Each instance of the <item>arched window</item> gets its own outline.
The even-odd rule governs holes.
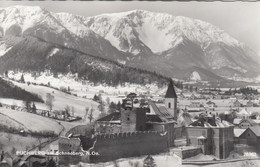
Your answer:
[[[171,108],[171,103],[169,101],[168,106],[168,108]]]

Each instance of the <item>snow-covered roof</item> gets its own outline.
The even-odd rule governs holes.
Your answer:
[[[234,137],[240,137],[240,135],[247,129],[242,129],[234,128]]]
[[[249,127],[250,130],[258,137],[260,137],[260,126],[253,126]]]
[[[233,124],[236,125],[241,124],[239,123],[243,120],[242,119],[236,118],[233,120]]]
[[[245,109],[240,110],[237,114],[240,115],[251,115],[251,113]]]
[[[253,121],[258,124],[260,124],[260,120],[256,119],[253,120]]]
[[[196,138],[198,139],[205,139],[207,138],[203,136],[199,136],[199,137]]]

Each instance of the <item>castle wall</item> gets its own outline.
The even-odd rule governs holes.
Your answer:
[[[166,130],[168,134],[167,133],[168,141],[168,146],[170,147],[174,146],[175,132],[174,123],[170,123],[165,125],[165,130]]]
[[[98,133],[110,133],[108,134],[116,133],[120,133],[122,130],[122,128],[120,124],[111,124],[99,122],[98,121],[95,125],[95,132]]]
[[[192,157],[197,155],[201,153],[202,153],[202,149],[199,147],[193,147],[195,148],[180,149],[175,149],[173,150],[176,155],[183,159]]]
[[[163,135],[157,132],[146,131],[140,132],[132,132],[115,134],[97,135],[96,138],[93,149],[89,150],[99,153],[99,155],[94,155],[90,157],[90,162],[102,162],[114,160],[119,158],[130,157],[140,156],[141,155],[154,154],[162,152],[167,151],[168,148],[167,143],[167,135]]]
[[[60,155],[59,156],[59,163],[60,165],[77,164],[81,159],[80,155],[67,155],[67,153],[74,153],[72,152],[79,153],[81,150],[81,143],[80,139],[76,138],[72,138],[60,137],[59,140],[59,152],[64,154]]]

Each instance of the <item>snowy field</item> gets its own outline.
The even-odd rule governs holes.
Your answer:
[[[3,125],[9,128],[22,129],[27,130],[27,128],[21,123],[1,113],[0,114],[0,125]]]
[[[124,158],[114,161],[104,163],[92,164],[81,163],[79,164],[83,167],[116,167],[114,166],[123,167],[143,167],[143,162],[146,157],[147,156],[139,156],[141,157],[128,158]],[[152,156],[155,161],[156,165],[159,167],[181,167],[181,160],[179,157],[172,153],[163,153],[161,154]],[[73,165],[73,167],[79,167],[79,165]],[[72,165],[70,166],[72,167]]]
[[[58,124],[55,120],[49,119],[45,117],[30,113],[19,111],[12,110],[10,109],[0,108],[0,113],[5,115],[9,117],[8,118],[7,120],[9,120],[11,119],[16,121],[12,121],[20,124],[24,127],[32,131],[38,131],[36,132],[45,131],[54,131],[57,135],[62,130],[62,126]]]
[[[128,158],[124,158],[114,161],[104,163],[92,164],[81,163],[78,165],[72,165],[69,167],[116,167],[114,166],[121,167],[143,167],[143,162],[146,157],[147,156],[140,156],[142,157]],[[153,155],[152,156],[157,167],[199,167],[199,165],[182,165],[181,163],[181,159],[176,155],[172,153],[163,153],[165,154]],[[205,166],[209,167],[224,167],[222,166],[229,167],[236,167],[234,166],[241,167],[259,167],[260,165],[260,160],[247,160],[243,161],[225,163],[216,164],[208,165]],[[211,158],[213,158],[206,155],[201,155],[196,157],[198,158],[196,160],[206,160]]]
[[[85,114],[85,109],[88,108],[94,108],[95,112],[94,111],[93,115],[95,118],[99,115],[98,108],[97,110],[98,103],[95,102],[91,100],[80,97],[75,97],[77,96],[67,94],[63,92],[50,88],[45,86],[35,85],[30,84],[30,85],[13,81],[12,81],[15,85],[20,87],[25,90],[32,93],[37,94],[42,97],[45,102],[46,100],[46,95],[47,93],[51,93],[54,97],[53,107],[53,111],[56,110],[64,110],[67,105],[72,108],[73,107],[75,112],[74,115],[83,117]],[[0,99],[0,103],[1,102],[5,104],[11,104],[9,105],[16,104],[22,106],[24,106],[23,102],[18,100],[4,99]],[[48,110],[48,108],[45,104],[41,103],[36,103],[36,108],[39,109]]]
[[[47,85],[50,81],[50,85],[54,87],[59,88],[63,87],[66,88],[70,87],[70,91],[74,94],[76,94],[81,97],[85,97],[89,99],[93,98],[95,94],[97,95],[101,93],[102,95],[103,100],[105,101],[108,96],[110,99],[110,101],[117,102],[122,100],[122,96],[123,96],[132,92],[134,92],[138,94],[143,94],[148,93],[152,95],[164,95],[166,91],[167,87],[159,88],[154,84],[149,84],[145,86],[142,86],[134,84],[125,84],[125,86],[119,86],[115,87],[104,85],[94,85],[94,84],[87,81],[79,80],[77,79],[77,75],[74,74],[60,75],[59,74],[57,78],[53,77],[53,75],[48,72],[41,72],[38,77],[33,77],[31,73],[27,73],[15,72],[10,71],[8,74],[9,78],[12,78],[18,81],[23,73],[25,82],[30,82],[40,84],[45,84]]]
[[[2,132],[0,132],[0,144],[2,144],[2,149],[6,152],[7,152],[11,153],[13,148],[18,151],[25,151],[26,149],[30,149],[34,147],[35,146],[39,145],[41,141],[41,143],[46,141],[47,140],[46,138],[42,138],[38,139],[30,136],[22,136],[14,134]]]

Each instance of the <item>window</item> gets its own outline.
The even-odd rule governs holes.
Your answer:
[[[128,122],[130,119],[128,116],[127,118]]]
[[[204,144],[204,140],[203,139],[199,139],[198,141],[198,145],[203,145]]]
[[[171,108],[171,103],[169,101],[168,106],[168,108]]]
[[[250,136],[250,134],[247,135]]]
[[[206,132],[205,134],[205,131],[202,131],[202,136],[205,136]]]

